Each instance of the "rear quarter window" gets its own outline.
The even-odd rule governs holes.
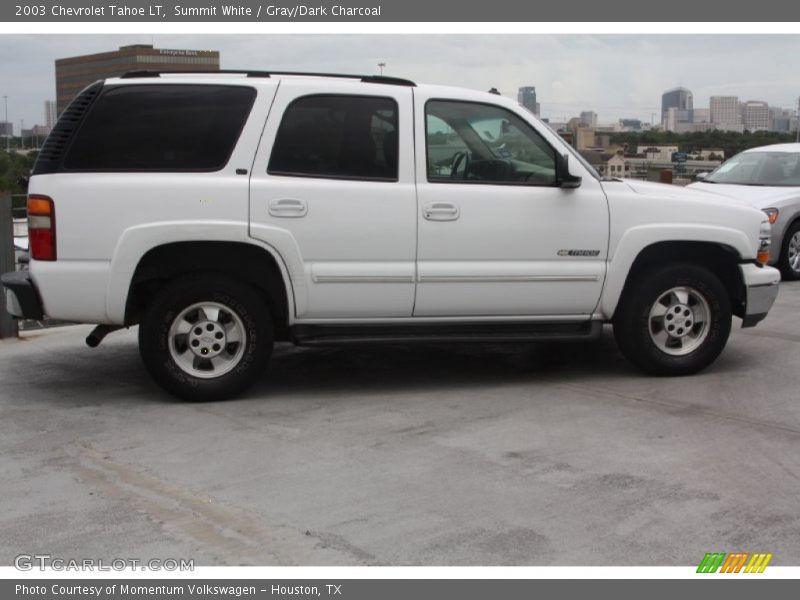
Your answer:
[[[244,126],[256,96],[255,88],[240,86],[193,85],[159,85],[118,86],[106,89],[93,105],[83,124],[77,132],[64,160],[64,169],[78,171],[213,171],[221,169],[226,165]]]

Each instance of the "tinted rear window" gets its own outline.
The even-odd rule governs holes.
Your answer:
[[[331,178],[397,180],[398,168],[398,127],[397,104],[391,98],[341,95],[314,95],[295,100],[286,110],[278,130],[267,172],[273,174]]]
[[[253,88],[237,86],[189,85],[138,85],[110,88],[97,99],[70,147],[64,163],[65,169],[87,171],[215,171],[225,166],[237,141],[257,94]]]

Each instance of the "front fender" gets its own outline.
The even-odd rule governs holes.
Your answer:
[[[618,304],[631,267],[639,254],[648,247],[661,242],[709,242],[732,248],[743,260],[750,257],[754,254],[749,239],[744,232],[733,228],[703,224],[669,223],[642,225],[630,228],[623,235],[610,253],[606,279],[600,304],[600,312],[605,319],[610,319]]]

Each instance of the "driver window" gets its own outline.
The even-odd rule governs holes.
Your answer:
[[[428,172],[428,180],[432,182],[539,185],[546,186],[556,185],[555,152],[534,129],[514,114],[502,108],[486,104],[451,101],[429,101],[426,106],[426,137]]]

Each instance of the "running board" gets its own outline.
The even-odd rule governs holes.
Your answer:
[[[335,345],[342,344],[395,343],[485,342],[499,343],[504,342],[552,341],[589,340],[599,338],[602,333],[602,321],[583,321],[577,322],[502,323],[495,324],[477,323],[410,325],[295,325],[291,327],[292,340],[298,345],[307,346]]]

